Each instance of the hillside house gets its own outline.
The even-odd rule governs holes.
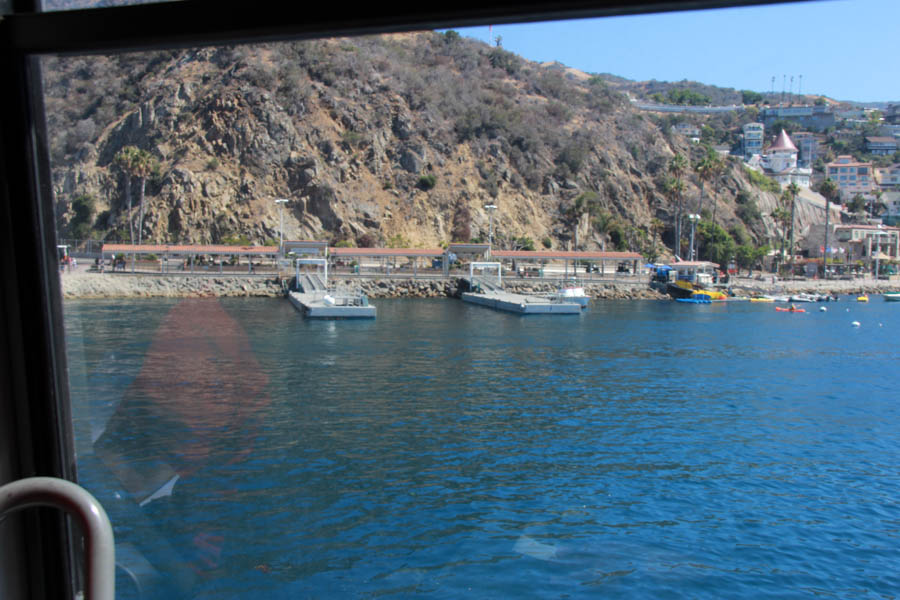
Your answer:
[[[900,228],[881,225],[859,225],[829,224],[829,259],[837,259],[841,262],[849,262],[872,259],[877,255],[881,258],[896,259],[900,256]],[[809,258],[818,258],[823,256],[824,232],[824,224],[810,225],[806,241]]]
[[[771,127],[777,120],[786,120],[798,123],[803,127],[816,131],[823,131],[829,127],[835,125],[836,119],[831,107],[826,105],[789,105],[763,108],[761,112],[761,119],[766,127]]]
[[[755,155],[761,155],[764,143],[764,134],[765,126],[761,123],[748,123],[743,126],[742,141],[743,154],[745,159],[749,159]]]
[[[765,150],[762,162],[765,174],[775,180],[783,187],[795,183],[801,187],[806,188],[810,186],[811,169],[798,167],[798,150],[786,132],[783,128],[774,143]]]
[[[886,190],[893,190],[900,189],[900,163],[884,167],[879,167],[875,168],[875,174],[876,182],[881,189]]]
[[[856,194],[871,195],[874,187],[874,178],[871,162],[859,162],[849,155],[839,155],[835,161],[826,165],[826,177],[832,179],[839,187],[842,200],[847,201]]]
[[[884,136],[871,136],[866,138],[866,147],[869,152],[874,155],[884,156],[893,154],[897,151],[898,145],[896,138]]]

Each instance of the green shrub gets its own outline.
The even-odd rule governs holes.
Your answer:
[[[436,176],[431,174],[423,175],[419,178],[417,185],[422,190],[426,191],[430,190],[434,188],[436,184]]]
[[[750,183],[761,190],[776,193],[781,191],[780,185],[774,180],[767,176],[752,169],[744,167],[746,168],[744,170]]]
[[[542,244],[546,250],[552,248],[552,240],[549,236],[545,236],[542,240]]]

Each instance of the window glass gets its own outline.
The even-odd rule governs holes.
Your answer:
[[[768,184],[730,156],[718,181],[695,170],[714,146],[737,147],[743,122],[742,94],[732,88],[658,86],[521,59],[490,28],[43,59],[79,481],[103,502],[116,528],[119,598],[891,596],[895,591],[896,315],[842,296],[840,309],[853,308],[852,319],[885,324],[867,336],[848,335],[847,310],[776,312],[771,304],[738,301],[785,280],[786,213]],[[671,134],[673,115],[636,106],[714,107],[698,145]],[[671,300],[677,278],[723,293],[710,303]],[[518,295],[502,301],[509,311],[565,306],[570,314],[521,315],[496,309],[503,299],[484,300],[496,284]],[[311,319],[309,305],[284,293],[300,286],[316,307],[346,317],[351,309],[375,318]],[[835,254],[847,279],[869,263]],[[865,372],[873,383],[861,393],[859,379],[840,374]],[[662,20],[655,31],[687,31]],[[659,265],[686,262],[675,275]]]

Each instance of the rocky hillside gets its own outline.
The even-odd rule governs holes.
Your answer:
[[[322,239],[352,245],[436,246],[450,241],[487,240],[489,216],[483,206],[495,203],[494,240],[500,247],[607,248],[666,254],[662,244],[674,248],[674,200],[663,193],[667,165],[676,151],[697,161],[701,150],[673,134],[661,119],[637,112],[603,80],[553,65],[532,64],[509,52],[451,33],[424,33],[93,57],[51,57],[44,60],[46,104],[61,237],[87,237],[128,242],[132,235],[146,243],[271,242],[278,239],[280,222],[275,198],[289,198],[284,213],[286,239]],[[770,241],[772,227],[768,215],[745,208],[759,193],[749,185],[740,166],[732,163],[718,183],[705,185],[704,212],[716,201],[717,221],[737,236],[756,243]],[[141,179],[126,175],[115,159],[126,146],[144,150],[153,160],[144,182],[143,226],[132,234],[128,225],[139,226]],[[699,179],[689,172],[684,197],[690,208],[698,202]]]

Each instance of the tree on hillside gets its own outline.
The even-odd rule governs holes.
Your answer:
[[[789,199],[786,189],[779,197],[779,201],[778,205],[771,214],[771,216],[780,229],[780,251],[778,256],[779,266],[780,270],[784,260],[784,256],[788,227],[791,217],[791,213],[788,207]]]
[[[742,104],[756,104],[761,103],[763,99],[763,95],[757,92],[749,90],[741,90],[742,100]]]
[[[145,150],[138,150],[133,166],[133,174],[138,178],[139,184],[139,210],[138,233],[138,244],[142,244],[142,230],[144,214],[144,203],[146,182],[147,178],[157,171],[159,167],[159,163],[152,154]]]
[[[685,185],[682,179],[671,176],[665,182],[663,191],[671,203],[676,205],[676,211],[674,227],[675,229],[675,241],[673,247],[673,251],[676,256],[681,256],[681,200],[683,196]]]
[[[125,180],[125,185],[126,213],[129,226],[129,243],[134,244],[134,234],[132,218],[132,192],[131,188],[132,184],[133,167],[138,151],[137,147],[131,146],[125,146],[116,154],[113,160],[113,164],[122,172]]]
[[[785,188],[785,192],[788,196],[790,201],[790,241],[791,263],[791,278],[794,274],[794,249],[795,211],[796,197],[800,191],[800,187],[795,183],[793,182]]]
[[[694,165],[694,170],[698,175],[700,182],[700,193],[698,203],[697,215],[702,215],[704,191],[706,181],[712,182],[718,176],[721,160],[717,153],[711,147],[707,146],[705,155]]]
[[[677,198],[677,203],[675,221],[676,244],[674,249],[677,256],[681,256],[681,223],[683,214],[683,195],[685,188],[683,177],[688,167],[687,159],[681,153],[676,153],[670,160],[667,169],[672,178],[667,183],[667,188],[666,192],[672,199],[674,194]]]
[[[873,190],[874,200],[869,203],[870,209],[869,214],[870,218],[874,218],[875,216],[880,214],[887,209],[887,205],[882,201],[883,191],[880,189]]]
[[[823,274],[827,279],[828,271],[826,267],[828,258],[828,247],[830,204],[839,198],[840,192],[838,185],[830,178],[826,178],[819,187],[819,193],[826,198],[825,209],[825,228],[823,250]]]
[[[726,173],[728,166],[727,159],[717,155],[710,171],[710,180],[714,183],[712,199],[713,205],[712,223],[716,223],[717,208],[718,204],[717,197],[720,187],[722,176]]]
[[[850,212],[854,214],[854,217],[860,221],[865,214],[866,206],[866,200],[862,194],[856,193],[851,199],[847,207]]]

